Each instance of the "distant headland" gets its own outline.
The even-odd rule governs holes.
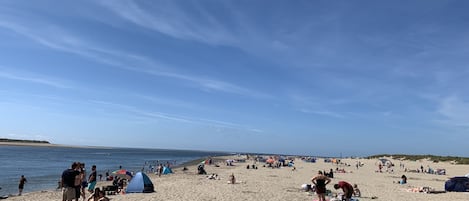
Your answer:
[[[0,142],[18,143],[31,143],[46,144],[50,144],[50,142],[42,140],[28,140],[16,139],[0,138]]]
[[[28,146],[47,147],[58,147],[77,148],[104,148],[111,149],[112,147],[91,146],[72,145],[54,144],[53,144],[48,141],[42,140],[32,140],[18,139],[0,138],[0,146]]]

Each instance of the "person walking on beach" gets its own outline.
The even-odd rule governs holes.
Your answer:
[[[79,201],[79,200],[81,193],[81,189],[82,177],[81,166],[80,162],[77,162],[77,166],[76,170],[80,173],[79,174],[75,176],[74,186],[75,188],[75,201]]]
[[[18,194],[20,197],[24,188],[24,186],[27,181],[27,179],[23,176],[25,175],[21,175],[19,182],[19,188],[18,186],[19,190],[19,194]]]
[[[322,171],[318,171],[318,175],[312,178],[312,183],[315,185],[316,189],[316,193],[318,196],[319,201],[326,201],[325,197],[326,189],[326,185],[330,183],[331,181],[332,180],[328,177],[324,175]]]
[[[343,191],[345,195],[345,201],[350,201],[354,191],[352,185],[344,181],[339,181],[338,184],[336,184],[335,183],[334,188],[337,189],[341,188]]]
[[[87,179],[86,176],[86,172],[85,163],[80,163],[80,172],[82,181],[81,184],[81,195],[83,198],[83,200],[85,200],[86,192],[86,188],[88,185],[88,183],[86,179]]]
[[[62,201],[71,201],[76,198],[75,183],[75,179],[78,174],[79,176],[79,172],[77,169],[78,165],[75,161],[73,164],[72,162],[71,168],[64,171],[63,171],[61,179],[61,184],[63,188],[63,196]]]
[[[88,183],[89,181],[88,187],[88,191],[91,193],[95,192],[94,191],[95,186],[97,182],[97,178],[96,165],[93,165],[92,167],[92,171],[89,176]]]
[[[163,172],[163,165],[161,164],[159,164],[157,170],[159,178],[160,176],[161,178],[161,176]]]

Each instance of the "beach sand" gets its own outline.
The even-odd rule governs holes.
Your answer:
[[[258,169],[246,169],[246,165],[254,163],[250,161],[236,163],[232,166],[227,166],[222,162],[227,158],[237,158],[230,156],[224,157],[217,157],[220,167],[205,165],[208,175],[214,173],[219,175],[220,180],[213,180],[207,179],[207,175],[196,175],[197,166],[188,166],[189,170],[183,173],[182,168],[173,168],[174,174],[158,176],[153,174],[148,174],[154,184],[156,192],[147,194],[139,193],[112,195],[107,196],[114,201],[151,201],[155,200],[168,201],[213,201],[217,200],[226,201],[243,201],[247,200],[258,201],[279,201],[283,200],[302,201],[309,201],[317,199],[316,195],[302,190],[301,184],[311,184],[311,178],[320,170],[340,169],[344,169],[349,173],[335,173],[331,183],[326,187],[334,193],[338,193],[342,191],[333,189],[333,184],[343,180],[353,184],[357,184],[362,194],[360,201],[365,200],[394,201],[403,200],[408,201],[427,200],[431,201],[450,200],[469,200],[469,192],[463,193],[450,192],[438,194],[430,194],[415,192],[411,192],[407,190],[416,187],[431,187],[436,190],[443,191],[445,181],[449,178],[455,176],[462,176],[469,173],[469,165],[454,165],[446,162],[434,163],[430,161],[404,161],[392,160],[395,165],[392,173],[376,173],[378,160],[366,159],[342,159],[342,162],[350,164],[352,166],[338,165],[330,163],[325,163],[323,159],[318,159],[316,163],[304,162],[298,159],[295,160],[296,170],[293,171],[291,167],[273,168],[263,167],[264,163],[257,163]],[[22,196],[8,198],[9,201],[26,200],[61,200],[61,191],[47,191],[27,193]],[[400,162],[404,164],[407,169],[418,170],[421,165],[425,168],[430,167],[434,169],[442,168],[446,169],[447,175],[438,175],[406,172],[399,166]],[[408,183],[404,185],[395,184],[404,173],[408,177]],[[227,183],[230,174],[234,174],[238,183],[233,185]],[[358,160],[365,165],[358,169],[354,166]],[[110,184],[107,182],[99,182],[101,186]]]

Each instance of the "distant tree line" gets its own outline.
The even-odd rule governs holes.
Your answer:
[[[408,160],[415,161],[424,159],[432,161],[436,163],[441,161],[444,162],[452,162],[456,164],[469,164],[469,158],[467,157],[447,156],[425,155],[414,155],[394,154],[383,154],[379,155],[374,155],[366,157],[367,159],[371,159],[385,157],[390,157],[396,160]]]
[[[48,141],[38,140],[26,140],[14,139],[0,138],[0,142],[7,142],[24,143],[35,143],[50,144]]]

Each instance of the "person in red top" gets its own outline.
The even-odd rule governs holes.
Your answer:
[[[343,191],[345,195],[345,199],[346,201],[350,201],[351,198],[353,193],[354,192],[353,187],[352,185],[344,181],[339,181],[337,185],[336,183],[334,186],[335,189],[337,189],[341,188]]]

